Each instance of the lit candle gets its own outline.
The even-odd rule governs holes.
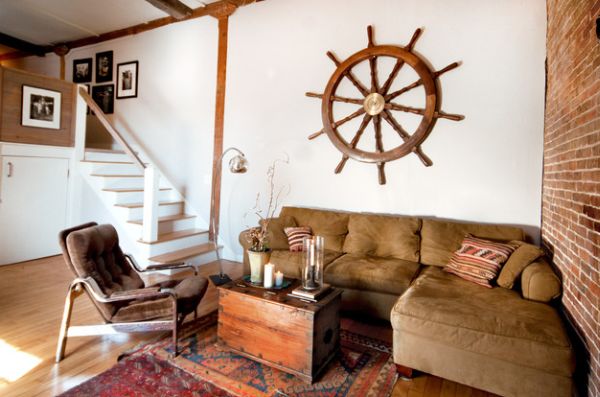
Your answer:
[[[264,266],[264,287],[267,288],[272,288],[273,286],[274,265],[269,263]]]
[[[275,274],[275,286],[277,287],[281,287],[283,284],[283,280],[284,276],[282,272],[281,271],[277,271]]]

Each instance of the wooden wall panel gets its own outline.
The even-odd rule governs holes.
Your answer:
[[[2,83],[0,87],[0,141],[57,146],[74,146],[75,119],[74,114],[75,102],[75,84],[48,77],[18,70],[6,68],[1,68]],[[59,130],[29,127],[21,126],[22,85],[27,85],[61,92],[61,121]]]

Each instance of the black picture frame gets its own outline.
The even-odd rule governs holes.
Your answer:
[[[94,100],[105,114],[110,114],[114,113],[114,91],[115,87],[114,84],[106,84],[104,85],[97,85],[92,87],[92,97]]]
[[[23,84],[22,87],[21,124],[24,127],[29,127],[59,130],[61,127],[61,122],[62,92]]]
[[[113,51],[106,51],[102,52],[96,53],[96,65],[95,82],[98,83],[105,82],[109,82],[113,81]]]
[[[116,91],[116,99],[136,98],[138,94],[138,80],[139,62],[136,60],[117,64]]]
[[[73,60],[73,67],[72,74],[73,72],[72,81],[75,83],[88,83],[92,81],[92,73],[93,69],[92,66],[93,58],[85,58],[83,59],[79,59]]]

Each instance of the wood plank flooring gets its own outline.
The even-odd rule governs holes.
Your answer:
[[[0,396],[51,396],[56,395],[106,370],[115,364],[119,354],[142,342],[156,339],[165,333],[161,332],[73,338],[68,339],[65,359],[58,365],[53,362],[66,291],[72,276],[60,256],[0,267]],[[490,394],[432,376],[423,374],[410,381],[397,381],[392,397],[484,397]],[[72,325],[101,322],[101,318],[87,296],[83,295],[75,301],[72,319]],[[199,307],[199,316],[217,309],[217,290],[211,285]],[[225,271],[232,277],[241,277],[242,266],[236,262],[223,261]],[[204,276],[218,273],[218,262],[199,267],[199,273]],[[369,324],[361,323],[356,320],[344,320],[355,322],[368,333]],[[153,277],[151,283],[161,277]],[[184,272],[175,277],[184,277]],[[392,337],[390,328],[388,337]]]

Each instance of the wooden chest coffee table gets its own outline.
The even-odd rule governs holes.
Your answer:
[[[273,291],[247,286],[240,279],[219,287],[218,341],[222,345],[239,354],[299,377],[312,383],[339,350],[339,335],[340,323],[339,312],[342,290],[335,288],[317,303],[310,303],[286,296],[300,283],[296,280],[290,287],[283,290]]]

